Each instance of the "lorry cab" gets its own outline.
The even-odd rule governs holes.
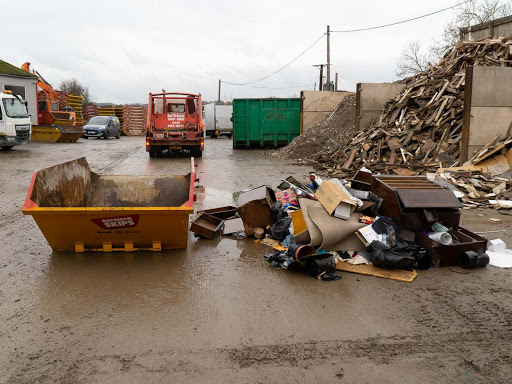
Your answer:
[[[202,103],[200,94],[178,93],[164,92],[156,94],[149,94],[147,127],[146,142],[146,151],[149,152],[150,157],[160,156],[163,151],[180,151],[185,150],[189,152],[191,156],[197,157],[201,157],[204,147],[204,125],[202,117]]]
[[[6,150],[21,144],[26,144],[30,141],[31,127],[31,120],[27,108],[27,102],[16,95],[14,95],[9,91],[0,92],[0,147]]]

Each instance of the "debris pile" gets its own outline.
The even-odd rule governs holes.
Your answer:
[[[411,170],[421,172],[433,167],[437,167],[440,161],[444,166],[458,166],[463,119],[465,72],[466,66],[510,66],[512,62],[510,59],[512,39],[502,37],[459,43],[452,51],[445,55],[438,65],[432,66],[426,71],[407,79],[407,87],[393,100],[387,103],[382,113],[370,127],[356,134],[347,146],[320,153],[315,159],[319,168],[334,176],[346,177],[363,166],[373,171],[385,172],[395,168],[407,168]]]
[[[301,135],[297,137],[287,146],[273,152],[272,155],[282,158],[291,159],[306,163],[314,162],[314,160],[319,154],[332,152],[343,148],[349,140],[353,137],[355,130],[355,123],[354,119],[355,113],[355,95],[348,95],[343,99],[332,113]]]
[[[461,204],[451,185],[444,186],[426,176],[415,177],[392,175],[379,175],[360,170],[351,181],[335,178],[324,180],[314,174],[310,174],[310,183],[304,184],[290,176],[274,189],[266,185],[239,192],[237,206],[228,206],[199,212],[190,228],[196,237],[210,240],[220,236],[229,236],[238,240],[254,237],[254,242],[274,249],[263,256],[268,263],[280,269],[299,269],[320,280],[329,281],[340,279],[339,271],[363,274],[408,282],[412,282],[418,274],[415,270],[457,265],[463,268],[478,268],[504,261],[504,265],[512,264],[504,244],[498,244],[500,255],[492,258],[486,253],[487,239],[460,226]]]

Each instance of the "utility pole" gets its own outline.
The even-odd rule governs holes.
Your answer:
[[[330,72],[330,28],[331,27],[327,26],[327,85],[329,92],[330,90],[330,79],[331,81]]]
[[[323,82],[323,69],[325,65],[326,64],[322,64],[318,65],[312,65],[320,69],[319,84],[319,89],[317,90],[321,91],[323,90],[322,86]]]
[[[338,89],[338,74],[336,71],[335,76],[335,91],[339,90]]]
[[[220,104],[221,92],[221,79],[219,79],[218,90],[218,102],[216,103]]]

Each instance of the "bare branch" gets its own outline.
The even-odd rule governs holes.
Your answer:
[[[396,72],[397,76],[401,76],[415,74],[428,68],[428,61],[437,62],[448,52],[455,47],[460,37],[459,30],[461,28],[483,23],[512,14],[512,0],[468,0],[462,5],[456,8],[457,13],[452,21],[445,25],[443,33],[439,40],[434,40],[429,48],[423,48],[419,41],[410,42],[404,49],[397,64]]]
[[[82,85],[75,77],[71,79],[63,80],[60,84],[60,90],[65,92],[69,94],[75,94],[82,95],[84,99],[83,100],[84,105],[91,104],[92,100],[89,91],[88,87]]]

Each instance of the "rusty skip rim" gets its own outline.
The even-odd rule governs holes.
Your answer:
[[[23,214],[30,215],[33,213],[68,213],[72,212],[78,214],[87,214],[116,211],[125,212],[140,212],[148,214],[152,214],[166,212],[186,213],[189,214],[193,213],[193,203],[195,199],[194,189],[196,181],[197,183],[200,179],[196,179],[195,164],[193,156],[191,159],[191,166],[189,192],[189,196],[187,202],[178,207],[39,207],[30,197],[32,193],[37,175],[39,170],[34,172],[32,177],[24,204],[22,208]]]

